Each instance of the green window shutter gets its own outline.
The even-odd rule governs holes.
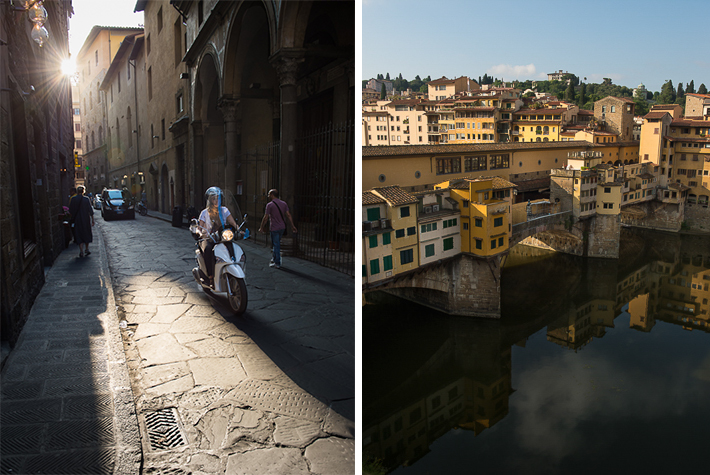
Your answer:
[[[385,245],[391,244],[391,233],[387,232],[389,233],[384,233],[382,236],[383,240],[382,244]]]
[[[362,275],[363,277],[367,277],[367,266],[363,264],[362,267],[363,274]]]
[[[370,221],[375,221],[380,219],[380,209],[378,208],[371,208],[367,209],[367,220]]]
[[[383,265],[384,271],[392,270],[393,266],[393,262],[392,257],[391,255],[387,256],[383,256]]]
[[[443,247],[444,251],[450,250],[453,249],[454,245],[453,244],[453,237],[449,238],[447,238],[443,240]]]
[[[430,257],[434,255],[435,253],[435,246],[434,244],[430,244],[425,246],[425,255],[426,257]]]
[[[369,247],[372,248],[377,247],[378,244],[377,235],[375,235],[369,237]]]
[[[380,272],[379,265],[379,259],[374,259],[370,261],[370,273],[371,275],[375,275],[379,273]]]

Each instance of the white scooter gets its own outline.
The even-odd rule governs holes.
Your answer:
[[[247,289],[245,279],[246,256],[242,249],[235,240],[242,236],[245,240],[249,235],[249,231],[245,228],[247,215],[245,214],[241,223],[236,230],[229,226],[219,232],[209,233],[199,226],[197,219],[191,219],[190,231],[197,244],[195,255],[197,267],[192,270],[195,279],[202,289],[227,298],[231,308],[237,316],[243,314],[247,306]],[[215,262],[213,283],[211,284],[208,274],[203,251],[208,242],[215,242],[213,249]]]

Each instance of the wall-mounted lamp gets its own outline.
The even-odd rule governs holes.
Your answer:
[[[49,34],[44,25],[48,18],[47,10],[42,6],[43,0],[23,0],[21,5],[14,5],[12,1],[13,7],[16,11],[30,12],[28,14],[29,18],[34,24],[31,34],[32,39],[41,47],[49,39]],[[7,44],[4,40],[1,44]]]
[[[20,91],[21,95],[27,96],[34,92],[35,92],[35,90],[34,86],[30,85],[30,89],[29,92],[25,92],[21,90]],[[17,91],[17,89],[5,88],[0,88],[0,91],[8,91],[12,92],[13,91]]]
[[[185,72],[181,73],[179,77],[181,78],[179,79],[189,79],[189,73]]]

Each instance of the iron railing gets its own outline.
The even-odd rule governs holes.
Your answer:
[[[355,171],[354,124],[350,122],[343,125],[331,125],[297,139],[295,146],[296,168],[294,203],[288,203],[298,229],[297,238],[290,234],[283,241],[283,253],[293,255],[354,276]],[[269,236],[257,233],[268,199],[266,194],[271,187],[279,188],[282,181],[281,172],[280,143],[274,142],[244,152],[240,158],[243,187],[240,208],[248,215],[254,241],[266,246],[271,245]]]

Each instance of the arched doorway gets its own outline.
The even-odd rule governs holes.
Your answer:
[[[160,187],[159,191],[160,201],[160,212],[169,214],[172,213],[172,209],[169,207],[170,203],[168,202],[169,196],[169,189],[168,187],[169,183],[168,168],[165,162],[161,168],[160,179]]]
[[[194,146],[195,199],[197,203],[192,204],[197,207],[202,206],[201,196],[205,189],[214,185],[223,186],[224,152],[224,123],[222,114],[218,108],[218,102],[220,95],[220,85],[218,69],[213,54],[205,54],[198,69],[194,98],[195,121],[193,125],[195,135]]]

